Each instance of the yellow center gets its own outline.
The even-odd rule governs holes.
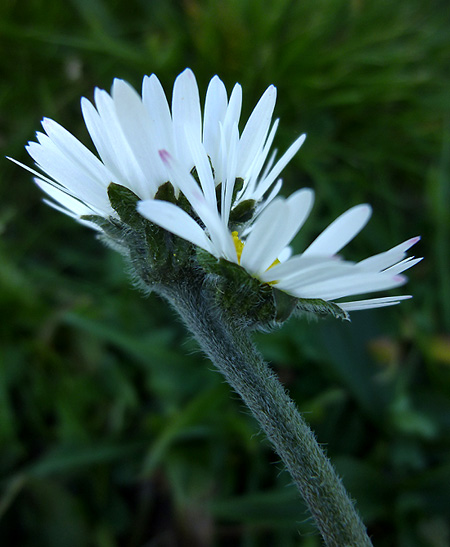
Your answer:
[[[233,230],[232,234],[233,240],[236,250],[238,262],[240,265],[240,261],[244,244],[239,238],[238,236],[238,232]]]
[[[235,246],[238,262],[239,265],[240,263],[241,257],[244,246],[244,244],[239,238],[238,233],[237,231],[233,231],[231,235],[232,235],[233,241]],[[281,262],[277,259],[275,259],[275,260],[269,267],[266,271],[270,269]],[[276,283],[274,282],[276,281],[272,282],[270,283]]]

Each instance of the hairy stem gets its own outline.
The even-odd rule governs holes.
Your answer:
[[[246,329],[233,326],[218,310],[206,305],[199,284],[182,283],[173,288],[165,288],[159,292],[166,297],[178,312],[205,352],[252,412],[286,466],[308,506],[326,545],[330,547],[367,547],[372,545],[364,526],[333,467],[319,446],[314,435],[279,381],[254,346]]]

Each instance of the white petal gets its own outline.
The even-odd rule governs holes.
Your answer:
[[[159,185],[167,180],[165,171],[157,153],[157,145],[155,142],[155,137],[151,131],[151,122],[146,108],[145,108],[139,95],[133,87],[123,80],[115,79],[112,88],[112,95],[117,114],[118,119],[128,142],[139,165],[142,171],[147,177],[146,185],[140,188],[138,194],[141,198],[153,197]]]
[[[291,292],[297,296],[305,298],[321,298],[325,300],[333,300],[347,296],[391,289],[403,285],[406,281],[406,277],[402,276],[392,276],[381,273],[377,274],[367,273],[356,273],[316,283],[312,283],[295,288]]]
[[[198,140],[192,139],[187,139],[187,144],[194,162],[194,163],[205,198],[211,208],[212,209],[217,211],[217,202],[215,190],[215,185],[210,163],[204,147]]]
[[[165,166],[171,183],[181,190],[195,210],[197,204],[205,202],[204,194],[198,184],[189,172],[165,150],[160,150],[159,154],[163,163]]]
[[[260,181],[264,181],[264,180],[268,175],[268,174],[271,170],[276,158],[277,152],[278,154],[278,149],[274,149],[268,160],[263,172],[259,178]]]
[[[297,272],[296,274],[280,278],[275,278],[271,281],[278,281],[279,288],[288,291],[297,291],[299,287],[314,283],[314,285],[318,284],[319,282],[336,281],[337,278],[345,276],[352,275],[354,271],[354,265],[346,262],[338,262],[331,264],[320,264],[306,268]],[[272,274],[274,277],[275,273]]]
[[[47,136],[41,134],[40,139],[44,144],[40,144],[32,142],[27,145],[26,150],[36,162],[39,168],[56,180],[59,184],[67,189],[68,193],[87,203],[92,207],[98,210],[104,210],[109,208],[109,201],[106,190],[108,183],[108,179],[100,180],[92,178],[89,173],[84,170],[83,165],[75,164],[61,152],[60,152]]]
[[[238,263],[236,249],[231,234],[227,226],[225,226],[217,212],[217,211],[212,210],[205,202],[197,204],[196,210],[205,225],[211,240],[214,246],[217,251],[216,256],[222,256],[231,262]]]
[[[248,237],[241,256],[241,265],[253,273],[262,273],[270,267],[283,249],[287,246],[303,224],[309,214],[313,203],[314,195],[313,191],[309,189],[303,189],[296,192],[285,201],[280,199],[274,200],[261,214],[256,220]]]
[[[215,256],[221,255],[233,262],[237,261],[236,250],[230,233],[227,227],[223,225],[216,208],[211,208],[205,198],[203,193],[194,178],[188,173],[166,151],[161,151],[160,154],[167,168],[171,181],[177,184],[192,206],[206,227],[215,248]]]
[[[250,176],[240,193],[240,200],[248,199],[252,199],[260,174],[271,148],[279,123],[279,118],[274,123],[261,152],[256,155],[255,159],[250,168]],[[259,180],[263,180],[264,176]]]
[[[109,178],[110,174],[100,160],[77,139],[69,132],[58,123],[45,117],[42,122],[42,126],[50,139],[62,155],[93,179],[99,181],[103,181]]]
[[[239,154],[240,160],[237,167],[238,171],[244,178],[248,176],[247,174],[250,166],[253,162],[255,157],[263,147],[271,121],[276,100],[276,89],[272,84],[264,93],[257,104],[249,118],[241,136],[239,148]]]
[[[273,183],[280,174],[284,168],[291,160],[298,151],[304,142],[306,138],[306,134],[303,134],[293,143],[278,161],[269,173],[266,178],[261,180],[257,187],[255,191],[255,199],[260,199]]]
[[[186,129],[189,133],[189,137],[200,142],[201,140],[201,118],[200,101],[198,89],[194,74],[190,69],[186,69],[177,77],[174,84],[172,102],[172,114],[176,153],[177,161],[186,169],[191,170],[193,166],[193,162],[188,150],[186,138]]]
[[[292,247],[288,246],[277,256],[278,260],[282,263],[286,262],[292,255],[293,250]]]
[[[73,197],[73,195],[68,188],[42,174],[20,162],[10,157],[5,157],[34,175],[36,176],[33,179],[37,185],[54,199],[58,201],[63,205],[64,209],[58,207],[52,202],[45,200],[44,201],[54,208],[60,210],[66,214],[75,217],[79,215],[90,214],[96,214],[102,216],[109,216],[115,214],[113,210],[108,203],[104,209],[95,208],[92,204],[86,203],[80,198]]]
[[[260,203],[255,213],[255,218],[262,212],[279,193],[282,187],[282,179],[279,179],[274,185],[269,195],[261,202]]]
[[[99,226],[92,222],[85,220],[81,218],[76,214],[74,212],[63,207],[51,200],[43,199],[43,202],[55,210],[68,216],[75,220],[79,223],[92,229],[98,232],[102,232],[102,230]]]
[[[226,174],[228,158],[228,143],[225,134],[223,125],[219,123],[219,134],[220,142],[216,158],[212,164],[214,171],[214,177],[216,186],[224,181]]]
[[[227,94],[225,86],[218,76],[214,76],[211,80],[208,87],[205,100],[203,130],[203,143],[207,152],[211,159],[213,166],[217,163],[219,155],[220,139],[220,131],[219,127],[223,122],[227,107]]]
[[[268,282],[277,280],[286,281],[294,280],[299,284],[305,278],[315,280],[314,271],[319,270],[330,271],[332,277],[337,272],[342,271],[340,268],[342,264],[347,264],[350,268],[355,266],[350,262],[343,262],[334,257],[330,258],[323,257],[296,255],[287,260],[272,267],[261,275],[261,280]]]
[[[389,250],[370,257],[363,260],[357,264],[365,269],[375,271],[380,271],[391,266],[392,265],[397,263],[402,260],[405,256],[406,251],[420,240],[420,236],[410,239],[396,246]]]
[[[43,180],[52,185],[54,185],[55,181],[49,178],[35,170],[22,163],[15,159],[8,156],[6,156],[6,158],[24,169],[29,172],[36,176],[39,180]]]
[[[229,217],[232,205],[234,187],[235,187],[237,163],[237,155],[239,139],[239,135],[237,123],[235,123],[231,131],[229,147],[227,160],[225,168],[225,176],[222,182],[222,187],[221,212],[223,223],[228,226]]]
[[[228,144],[230,141],[232,129],[235,124],[239,124],[239,122],[242,104],[242,87],[238,84],[236,84],[233,89],[230,98],[225,116],[223,122],[223,130],[225,147],[228,147]],[[241,175],[239,172],[239,176]]]
[[[403,296],[385,297],[341,303],[342,302],[337,302],[337,305],[346,311],[352,311],[370,309],[396,305],[402,301],[413,297],[410,295],[405,295]]]
[[[270,257],[267,261],[267,256],[276,256],[280,253],[284,246],[279,245],[279,232],[282,227],[283,218],[287,208],[283,199],[278,198],[271,203],[256,220],[246,241],[242,252],[240,264],[251,274],[259,274],[265,271],[272,263],[275,259],[270,262]]]
[[[152,222],[213,254],[215,251],[211,242],[206,235],[203,229],[183,210],[174,204],[159,200],[146,200],[138,203],[137,209],[140,214]]]
[[[99,154],[103,162],[113,174],[113,181],[129,188],[137,194],[144,188],[148,186],[147,179],[137,161],[119,122],[113,99],[106,91],[96,88],[94,96],[97,111],[87,99],[83,98],[81,102],[82,110],[86,125]]]
[[[371,207],[365,203],[354,207],[345,212],[327,227],[305,251],[303,255],[322,255],[329,256],[338,252],[361,231],[368,221],[371,215]]]
[[[314,191],[309,188],[303,188],[293,193],[286,201],[288,206],[289,206],[290,216],[295,218],[297,225],[296,233],[302,226],[309,215],[314,202]]]
[[[172,153],[174,152],[174,140],[172,119],[168,103],[164,91],[160,82],[156,75],[152,73],[151,77],[147,76],[143,79],[142,92],[142,100],[152,122],[152,130],[155,135],[155,139],[160,149],[165,149]]]
[[[390,275],[396,275],[401,273],[414,266],[418,263],[424,258],[422,257],[419,258],[409,257],[391,267],[383,271],[385,272],[389,272]]]
[[[97,111],[90,101],[83,97],[81,100],[81,107],[86,126],[99,155],[105,165],[108,165],[112,171],[116,174],[120,172],[117,166],[114,150],[108,136],[108,132],[113,133],[114,130],[111,123],[104,123]]]
[[[79,200],[74,198],[55,186],[54,184],[50,184],[46,181],[39,178],[34,178],[35,183],[46,193],[63,207],[62,211],[67,214],[71,213],[71,216],[80,217],[78,216],[87,215],[98,214],[97,212]],[[113,213],[111,208],[110,211],[104,211],[104,216],[108,216],[109,213]]]

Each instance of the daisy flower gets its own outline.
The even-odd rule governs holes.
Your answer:
[[[301,134],[278,160],[271,150],[279,120],[272,121],[277,91],[272,85],[265,91],[240,133],[239,128],[242,100],[242,87],[236,83],[229,97],[222,81],[216,75],[209,83],[202,112],[197,84],[193,72],[187,69],[175,79],[170,108],[160,82],[155,75],[144,77],[141,97],[126,81],[115,79],[110,93],[96,88],[93,103],[83,97],[81,104],[85,124],[97,151],[98,157],[58,123],[47,118],[42,121],[44,132],[37,132],[37,142],[30,142],[26,148],[42,173],[17,162],[35,175],[35,182],[50,198],[46,203],[101,232],[104,226],[92,219],[120,220],[120,216],[111,202],[108,189],[113,184],[126,188],[137,198],[139,213],[153,223],[203,249],[215,257],[239,265],[253,278],[299,299],[316,299],[336,303],[345,311],[397,304],[410,296],[385,297],[343,302],[343,298],[395,288],[407,282],[402,272],[416,264],[420,259],[408,258],[405,253],[419,238],[413,238],[385,252],[356,263],[345,261],[338,253],[366,224],[372,211],[367,204],[354,207],[339,217],[300,255],[291,256],[289,245],[309,215],[315,197],[311,189],[301,189],[285,200],[278,195],[282,183],[278,176],[304,142],[306,136]],[[174,202],[160,200],[158,190],[169,181],[173,187]],[[191,209],[180,206],[180,196],[187,199]]]

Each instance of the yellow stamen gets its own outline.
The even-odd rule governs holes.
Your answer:
[[[240,261],[244,244],[239,238],[238,236],[238,232],[233,230],[232,234],[233,240],[236,250],[238,262],[240,265]]]
[[[233,240],[236,250],[236,251],[238,262],[239,265],[242,253],[244,247],[244,243],[239,239],[238,233],[237,231],[233,231],[231,235],[232,235]],[[266,269],[268,270],[281,262],[277,259],[275,259],[275,261]]]
[[[278,259],[274,259],[276,260],[268,267],[266,271],[270,270],[270,269],[278,264],[280,264],[280,261]]]

